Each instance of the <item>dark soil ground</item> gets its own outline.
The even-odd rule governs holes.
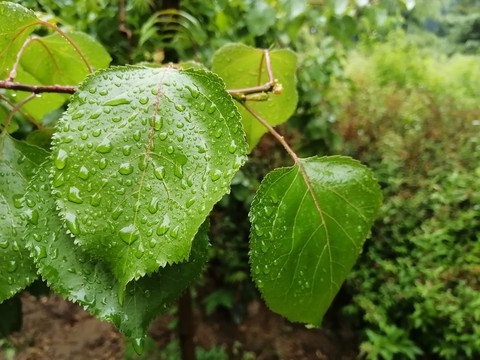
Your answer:
[[[204,315],[203,306],[194,306],[195,333],[194,340],[195,345],[207,350],[214,346],[223,347],[231,359],[248,360],[256,359],[261,360],[309,360],[313,359],[330,360],[352,360],[357,358],[357,343],[352,331],[345,324],[334,331],[326,329],[307,329],[303,325],[291,323],[271,311],[260,301],[252,301],[247,304],[246,313],[238,326],[231,318],[227,311],[217,311],[209,316]],[[24,292],[21,298],[23,307],[23,327],[21,331],[12,334],[8,339],[15,349],[14,360],[119,360],[125,358],[126,341],[113,325],[98,320],[78,306],[53,295],[35,298]],[[174,315],[163,315],[150,325],[149,333],[155,342],[157,349],[164,349],[177,340],[175,327],[170,326],[175,320]],[[144,359],[168,359],[157,351],[155,355],[145,355]],[[6,360],[6,353],[0,353],[0,360]],[[135,356],[132,358],[143,359]]]

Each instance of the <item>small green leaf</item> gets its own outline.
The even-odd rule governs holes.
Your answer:
[[[92,254],[108,263],[116,277],[124,284],[131,280],[152,272],[163,266],[188,259],[193,238],[213,206],[228,191],[231,180],[246,158],[246,145],[239,115],[221,80],[212,73],[194,70],[177,70],[170,68],[148,68],[126,67],[105,70],[88,77],[73,97],[68,110],[58,124],[53,152],[54,166],[52,183],[62,217],[77,243]]]
[[[30,33],[34,30],[34,27],[29,25],[36,23],[38,20],[33,11],[27,9],[20,5],[10,2],[0,2],[0,78],[5,79],[9,74],[16,59],[17,54]]]
[[[336,156],[332,157],[302,159],[295,167],[274,170],[265,177],[254,199],[249,216],[252,223],[250,260],[252,269],[252,275],[268,306],[292,321],[299,321],[317,325],[321,324],[322,318],[359,255],[381,204],[381,191],[371,171],[359,163],[349,158]]]
[[[76,85],[82,81],[90,71],[81,57],[68,41],[59,34],[56,33],[50,36],[33,38],[27,45],[24,50],[17,73],[16,80],[22,83],[37,85]],[[68,35],[81,50],[92,67],[98,69],[107,68],[112,58],[98,42],[86,34],[78,32],[69,32]],[[48,113],[59,107],[69,98],[68,94],[44,93],[26,103],[22,108],[37,119],[40,120]],[[17,101],[23,100],[29,93],[14,92],[9,93],[16,93]]]
[[[128,337],[139,344],[144,337],[149,324],[156,316],[166,310],[181,293],[201,273],[208,256],[208,222],[202,225],[193,242],[189,262],[168,266],[151,275],[129,283],[126,290],[125,299],[121,305],[117,296],[119,284],[106,264],[98,261],[80,247],[75,245],[71,238],[66,232],[56,210],[48,178],[52,162],[46,162],[39,170],[25,196],[28,201],[35,204],[31,210],[42,214],[37,223],[28,222],[26,233],[26,241],[42,277],[55,292],[81,305],[98,318],[112,322]],[[146,255],[152,256],[154,251],[150,245],[145,248]]]
[[[225,81],[227,88],[231,90],[252,87],[265,84],[269,81],[267,70],[265,64],[263,50],[250,47],[240,44],[229,44],[218,50],[214,55],[212,69],[216,73]],[[298,100],[295,75],[297,59],[294,53],[289,50],[275,50],[270,52],[271,65],[274,78],[278,79],[284,90],[281,94],[270,94],[270,101],[249,102],[250,106],[264,119],[273,126],[283,123],[294,113]],[[261,137],[266,131],[264,126],[242,106],[239,107],[250,150],[256,145]],[[259,69],[261,63],[261,75],[259,78]]]
[[[25,222],[21,214],[25,211],[31,214],[34,220],[38,221],[39,214],[32,211],[31,207],[32,203],[24,204],[24,194],[29,181],[38,165],[44,160],[48,153],[40,148],[13,139],[7,135],[0,135],[0,303],[22,289],[33,281],[37,277],[35,267],[23,245],[23,237]]]

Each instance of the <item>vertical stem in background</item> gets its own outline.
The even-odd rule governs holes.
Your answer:
[[[8,128],[10,124],[12,118],[15,112],[19,110],[23,105],[35,97],[36,95],[35,93],[31,93],[31,94],[21,101],[14,106],[9,113],[6,119],[4,124],[4,128],[2,132],[2,135],[8,133]]]
[[[182,360],[196,360],[195,347],[193,342],[194,332],[193,312],[191,292],[190,288],[187,288],[182,296],[179,301],[179,305],[178,309],[179,315],[179,339],[181,352],[181,356]]]

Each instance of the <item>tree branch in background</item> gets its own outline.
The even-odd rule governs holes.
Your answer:
[[[10,81],[6,80],[0,80],[0,88],[19,91],[25,91],[30,92],[35,94],[47,92],[56,93],[62,93],[73,94],[77,88],[77,86],[61,85],[32,85],[15,82]]]

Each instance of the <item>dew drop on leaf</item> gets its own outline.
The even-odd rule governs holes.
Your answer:
[[[66,151],[62,149],[60,149],[57,154],[56,159],[55,157],[54,163],[57,169],[62,170],[66,165],[68,155]]]
[[[163,166],[159,166],[154,169],[154,174],[157,179],[162,180],[164,178],[165,174],[165,170]]]
[[[113,148],[113,146],[111,142],[108,138],[106,138],[96,147],[96,151],[100,153],[109,153]]]
[[[83,200],[81,196],[80,195],[80,190],[76,187],[73,186],[69,188],[68,196],[68,200],[72,202],[80,204],[83,203]]]
[[[136,228],[134,224],[129,224],[129,225],[125,227],[120,230],[120,237],[125,243],[129,245],[136,241],[139,237],[139,232],[137,228]]]
[[[79,225],[78,220],[75,214],[68,212],[69,213],[65,213],[64,218],[65,216],[65,222],[68,228],[73,235],[77,235],[80,233],[80,229]]]
[[[81,179],[86,180],[89,178],[89,173],[88,169],[84,166],[82,166],[79,170],[79,171],[78,175]]]
[[[121,163],[119,170],[118,170],[120,174],[125,175],[131,174],[133,171],[133,166],[129,163],[123,163],[122,165]]]
[[[218,181],[216,180],[220,179],[221,175],[222,175],[222,171],[217,169],[218,170],[213,171],[210,175],[210,176],[213,181]]]

